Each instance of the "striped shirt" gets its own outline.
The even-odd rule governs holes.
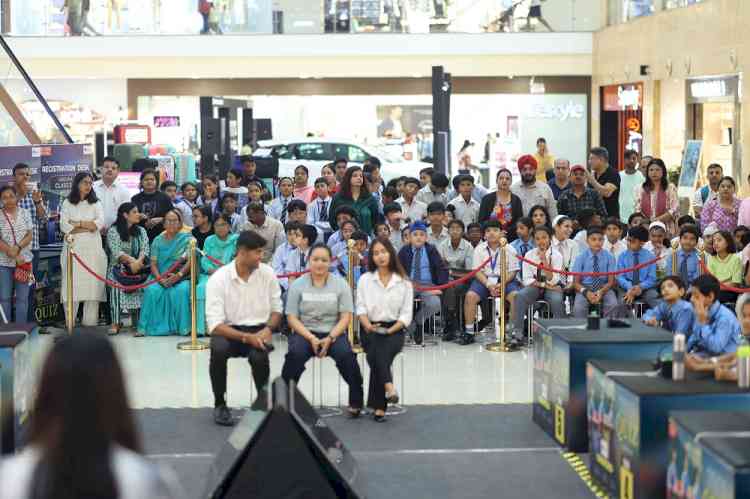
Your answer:
[[[31,192],[27,192],[26,196],[18,199],[18,206],[28,211],[31,216],[32,226],[33,226],[32,245],[32,250],[39,250],[40,246],[39,240],[42,224],[46,224],[48,217],[48,206],[44,205],[44,216],[39,218],[36,207],[33,200]]]

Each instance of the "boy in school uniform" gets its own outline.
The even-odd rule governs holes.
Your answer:
[[[321,177],[315,180],[314,186],[316,197],[308,204],[307,211],[307,223],[317,228],[323,235],[323,240],[326,242],[333,232],[330,223],[330,208],[332,199],[329,195],[329,187],[325,178]]]
[[[458,196],[449,202],[450,205],[455,207],[455,219],[463,221],[464,226],[468,226],[469,224],[478,222],[480,203],[471,196],[474,189],[474,178],[470,175],[458,175]]]
[[[402,195],[396,202],[400,205],[405,219],[410,223],[418,221],[422,221],[426,214],[427,206],[426,204],[414,198],[420,188],[420,183],[418,179],[411,177],[405,177]]]
[[[398,251],[402,248],[403,244],[401,233],[405,226],[402,220],[402,213],[401,206],[396,203],[389,203],[384,206],[384,214],[386,223],[390,230],[390,234],[389,239],[395,250]]]
[[[672,272],[666,267],[668,258],[672,255],[672,248],[665,245],[666,241],[666,225],[656,220],[649,225],[649,240],[643,247],[652,252],[656,258],[662,257],[656,264],[657,268],[657,279],[660,279]]]
[[[284,224],[288,221],[288,205],[294,198],[293,192],[294,190],[294,181],[289,177],[283,177],[279,179],[279,196],[270,202],[269,215]]]
[[[350,206],[344,206],[337,209],[334,215],[339,229],[331,234],[327,242],[328,247],[332,249],[342,241],[341,227],[344,222],[354,220],[356,217],[356,212]]]
[[[599,315],[603,317],[610,317],[617,306],[617,298],[613,290],[615,286],[615,275],[601,276],[576,276],[574,278],[574,287],[576,292],[573,309],[573,316],[577,318],[587,318],[591,306],[597,306],[599,310]],[[611,272],[616,270],[616,262],[614,256],[609,252],[603,249],[604,237],[601,227],[590,227],[587,232],[588,249],[577,256],[572,269],[575,272],[594,273],[603,272]]]
[[[296,248],[301,234],[301,229],[302,225],[296,222],[288,222],[285,226],[286,241],[279,245],[274,252],[271,263],[275,275],[281,275],[285,274],[285,270],[289,256]],[[279,283],[284,293],[287,289],[289,284],[287,278],[280,278]]]
[[[631,305],[638,300],[645,302],[650,307],[655,307],[658,303],[658,293],[656,289],[656,263],[651,264],[634,271],[617,275],[617,282],[622,294],[621,299],[627,305]],[[655,255],[643,247],[649,238],[648,230],[641,225],[628,229],[628,250],[619,256],[617,270],[628,269],[653,260]]]
[[[317,231],[313,225],[303,224],[299,230],[299,235],[296,247],[287,257],[284,273],[291,274],[302,272],[306,270],[308,266],[309,256],[311,248],[315,243],[318,236]],[[296,277],[289,277],[289,286],[298,278]]]
[[[449,274],[446,266],[435,246],[427,242],[427,227],[422,221],[411,223],[410,230],[410,243],[402,248],[398,253],[398,257],[404,269],[411,279],[415,286],[421,286],[425,287],[446,284],[448,280]],[[418,291],[414,289],[414,297],[421,299],[421,306],[416,315],[411,327],[415,343],[422,344],[422,331],[432,333],[432,323],[429,319],[439,312],[441,307],[440,297],[435,293],[428,291]],[[426,327],[422,327],[426,320]]]
[[[700,274],[699,259],[697,248],[699,237],[697,226],[687,224],[680,229],[679,242],[679,246],[676,252],[676,261],[677,273],[673,272],[675,253],[671,252],[666,261],[665,267],[667,274],[679,276],[688,293],[694,281]]]
[[[667,276],[661,281],[660,286],[662,298],[657,307],[650,309],[644,313],[643,320],[647,325],[656,326],[661,322],[661,327],[675,333],[680,332],[688,336],[691,332],[694,318],[693,308],[690,302],[684,300],[686,289],[684,282],[679,276]]]
[[[368,244],[369,238],[365,232],[358,230],[352,234],[351,238],[354,242],[353,251],[353,278],[355,287],[362,274],[367,272],[368,260]],[[342,254],[338,263],[335,268],[341,276],[346,279],[348,275],[349,265],[349,252],[347,251]]]
[[[560,285],[560,274],[545,270],[523,261],[521,283],[524,288],[517,292],[515,296],[512,316],[513,320],[513,330],[510,335],[510,342],[517,345],[525,343],[524,320],[529,307],[542,298],[549,304],[553,317],[562,319],[565,315],[564,310],[562,289]],[[563,256],[551,247],[553,232],[548,226],[536,226],[533,233],[536,247],[526,254],[525,259],[549,268],[562,269],[563,263]]]
[[[500,223],[495,220],[484,223],[484,233],[486,241],[478,243],[474,250],[472,269],[483,267],[476,275],[469,288],[464,300],[464,319],[465,329],[458,341],[460,345],[468,345],[475,342],[475,332],[474,327],[477,305],[491,297],[495,298],[500,296],[501,263],[499,259],[501,254],[500,247],[501,239],[505,236]],[[516,279],[516,275],[519,269],[519,262],[516,257],[517,253],[509,243],[505,248],[506,252],[505,262],[507,278],[505,293],[512,309],[514,293],[521,288],[520,284]]]
[[[531,235],[533,227],[533,221],[528,217],[521,217],[516,223],[516,233],[517,237],[514,241],[510,243],[518,255],[524,257],[528,251],[536,247]]]
[[[709,357],[736,352],[741,334],[741,327],[737,318],[733,312],[719,302],[720,283],[716,278],[710,275],[701,275],[694,281],[691,297],[695,318],[692,329],[687,342],[687,352]]]
[[[623,230],[622,225],[619,219],[615,217],[609,217],[605,223],[605,238],[603,248],[605,250],[612,254],[616,261],[622,253],[627,250],[627,242],[622,237]]]
[[[452,220],[448,226],[450,237],[438,246],[438,251],[448,267],[451,279],[459,279],[472,270],[474,248],[464,237],[464,223],[460,220]],[[443,341],[452,341],[461,333],[460,328],[463,323],[459,314],[460,304],[469,285],[464,283],[447,289],[443,293],[443,301],[446,307],[446,313],[445,330],[443,336]]]
[[[444,226],[445,212],[445,208],[442,202],[436,201],[429,204],[427,210],[427,220],[429,223],[427,230],[427,242],[437,247],[441,243],[449,238],[448,229]]]

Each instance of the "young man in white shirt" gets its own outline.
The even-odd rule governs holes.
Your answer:
[[[560,274],[548,270],[544,270],[524,261],[522,267],[522,282],[523,288],[516,295],[514,300],[513,321],[513,330],[510,335],[510,342],[517,344],[525,342],[524,333],[524,320],[530,306],[539,300],[544,300],[549,304],[553,318],[564,318],[563,297],[562,289],[560,285]],[[526,254],[525,259],[542,265],[547,268],[562,269],[563,259],[559,252],[551,248],[552,230],[545,226],[537,226],[534,230],[534,239],[536,247]]]
[[[132,196],[126,187],[117,180],[120,172],[120,166],[118,160],[109,156],[104,158],[101,169],[102,178],[94,182],[93,187],[97,197],[101,201],[104,214],[104,225],[102,229],[102,234],[106,235],[107,230],[116,222],[118,208],[124,203],[130,201]]]
[[[455,218],[462,221],[465,226],[478,222],[480,203],[471,197],[474,190],[474,178],[470,175],[460,175],[458,181],[458,188],[459,196],[453,199],[449,204],[455,207]]]
[[[233,261],[217,270],[209,279],[206,288],[206,318],[211,337],[210,378],[215,399],[214,418],[215,424],[231,427],[235,422],[225,400],[228,358],[246,356],[252,368],[252,374],[259,394],[251,409],[263,409],[267,394],[267,388],[270,372],[269,352],[272,348],[272,332],[279,324],[282,312],[281,289],[272,268],[261,262],[267,242],[263,237],[251,230],[240,233],[237,243],[237,255]]]
[[[635,194],[637,187],[644,183],[645,178],[637,168],[639,164],[638,152],[632,150],[626,150],[624,154],[624,169],[619,172],[620,180],[619,202],[620,210],[620,219],[623,223],[627,223],[629,217],[635,210]]]

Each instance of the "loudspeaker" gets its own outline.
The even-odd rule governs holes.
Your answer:
[[[256,140],[269,140],[273,139],[272,130],[272,119],[255,119],[256,128]]]
[[[103,159],[107,156],[106,137],[106,132],[95,132],[95,167],[101,167],[103,163]]]
[[[215,499],[248,499],[306,498],[327,499],[346,498],[355,499],[363,496],[355,491],[357,466],[351,454],[297,389],[278,378],[272,385],[273,404],[268,412],[248,410],[220,452],[211,469],[206,496]]]
[[[223,153],[223,143],[222,139],[224,134],[222,128],[222,120],[214,118],[203,119],[201,134],[201,148],[203,154],[217,155]]]
[[[277,157],[261,157],[253,156],[253,159],[256,165],[256,175],[259,177],[269,179],[277,178],[279,173],[279,161]]]

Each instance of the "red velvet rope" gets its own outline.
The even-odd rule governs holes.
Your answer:
[[[442,290],[450,288],[461,284],[467,281],[472,278],[490,261],[489,256],[480,266],[473,270],[468,274],[460,278],[441,285],[426,287],[414,286],[415,291],[421,292],[425,292]]]
[[[720,289],[727,291],[734,292],[740,294],[746,293],[750,293],[750,288],[739,288],[724,284],[720,282]],[[699,258],[698,260],[703,272],[714,277],[708,269],[703,260]]]
[[[162,277],[157,278],[138,285],[123,285],[115,281],[113,281],[99,275],[92,269],[73,251],[72,254],[76,261],[88,272],[98,280],[112,287],[125,291],[135,291],[152,285],[156,283],[159,283],[166,279],[163,275],[171,273],[182,265],[182,263],[178,261],[166,271],[162,273]]]
[[[570,276],[593,277],[600,277],[613,275],[614,276],[632,272],[654,264],[664,257],[658,257],[651,260],[629,268],[607,272],[576,272],[556,269],[544,266],[539,263],[532,261],[518,255],[515,255],[517,259],[543,270]]]

